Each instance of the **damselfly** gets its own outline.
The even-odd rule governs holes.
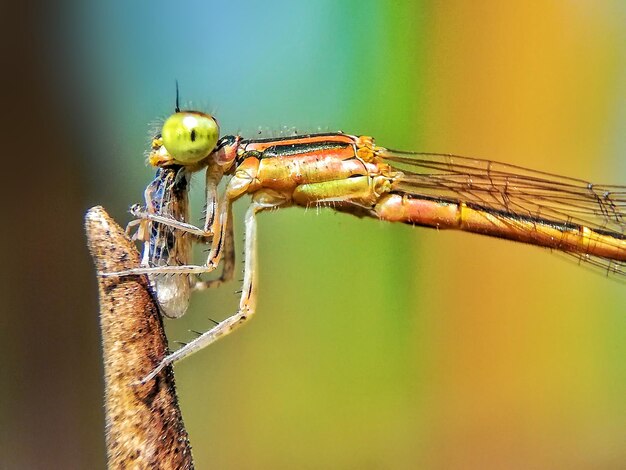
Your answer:
[[[232,237],[232,203],[244,195],[250,195],[252,200],[245,217],[244,279],[238,311],[163,360],[145,380],[151,379],[164,367],[195,352],[234,330],[254,315],[256,302],[256,216],[260,211],[291,206],[326,207],[359,216],[442,229],[456,229],[540,246],[564,252],[609,274],[624,276],[626,264],[626,187],[594,184],[584,181],[491,161],[446,154],[393,151],[376,145],[371,137],[350,135],[339,132],[268,139],[245,139],[239,136],[219,137],[219,128],[213,116],[189,111],[174,113],[164,124],[161,135],[155,138],[149,160],[159,171],[155,185],[168,174],[186,174],[206,168],[206,217],[203,229],[186,224],[185,210],[163,211],[164,201],[181,196],[147,193],[147,210],[135,209],[135,215],[152,228],[152,235],[146,238],[149,267],[104,275],[198,275],[213,271],[224,257],[225,269],[217,284],[231,275],[234,255]],[[172,260],[172,245],[188,236],[210,240],[210,252],[203,266],[188,264],[188,249],[180,250],[185,255]],[[218,184],[226,179],[223,193],[218,195]],[[182,181],[180,176],[168,176],[167,180]],[[200,282],[196,287],[208,287],[207,282]],[[157,250],[163,242],[168,250]],[[176,188],[176,183],[166,183],[167,187]],[[156,282],[156,290],[165,289]]]

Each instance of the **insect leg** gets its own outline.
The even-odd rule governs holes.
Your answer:
[[[177,265],[173,266],[160,266],[135,268],[116,272],[98,272],[98,275],[104,277],[115,277],[135,275],[150,274],[201,274],[208,273],[214,270],[216,268],[212,266],[186,265]]]
[[[221,284],[231,281],[234,275],[235,259],[234,243],[232,217],[232,215],[227,218],[227,219],[222,251],[223,251],[223,262],[222,273],[219,278],[208,280],[199,280],[191,286],[193,290],[203,290],[220,286]]]
[[[201,237],[207,237],[212,235],[212,233],[208,232],[201,228],[185,222],[182,222],[173,218],[150,213],[138,206],[131,206],[131,214],[139,219],[138,223],[141,223],[141,221],[146,220],[157,223]],[[134,220],[128,224],[133,224]]]
[[[244,278],[238,312],[219,323],[214,327],[168,356],[146,377],[142,380],[143,384],[155,377],[163,368],[196,352],[211,344],[220,338],[229,334],[253,316],[256,307],[257,279],[257,264],[256,235],[257,229],[256,214],[261,211],[281,206],[287,202],[287,197],[277,192],[268,190],[255,193],[253,197],[253,201],[246,214],[245,220]]]

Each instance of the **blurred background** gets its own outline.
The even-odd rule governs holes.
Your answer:
[[[248,135],[295,126],[299,131],[338,130],[375,136],[379,144],[394,148],[479,156],[605,183],[626,184],[626,4],[620,1],[462,2],[359,1],[103,2],[10,3],[2,7],[4,175],[4,262],[0,322],[3,365],[0,369],[0,469],[104,468],[102,379],[95,276],[85,246],[81,219],[89,207],[102,204],[122,224],[129,222],[128,205],[140,201],[153,172],[143,162],[151,128],[174,109],[174,80],[179,80],[183,104],[216,114],[224,132]],[[626,468],[626,288],[541,249],[470,235],[381,223],[326,211],[290,209],[259,216],[260,290],[257,317],[243,330],[175,366],[179,395],[198,468],[357,468],[361,469]],[[189,340],[189,329],[204,330],[235,311],[237,282],[196,296],[186,317],[166,323],[170,340]],[[193,205],[201,207],[202,178],[195,179]],[[243,202],[237,205],[237,226],[240,230]]]

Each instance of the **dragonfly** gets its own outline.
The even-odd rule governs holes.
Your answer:
[[[182,111],[178,110],[165,121],[161,131],[153,140],[148,160],[157,170],[157,176],[146,191],[146,207],[135,206],[132,210],[145,243],[143,267],[113,273],[100,273],[106,276],[151,275],[164,315],[178,317],[185,312],[190,291],[216,286],[232,278],[234,262],[232,204],[242,196],[251,196],[251,201],[244,218],[245,235],[243,279],[238,311],[164,358],[142,382],[150,381],[165,367],[198,351],[245,324],[255,314],[257,295],[257,216],[260,212],[293,206],[324,207],[358,216],[433,228],[458,230],[535,245],[565,253],[587,265],[619,278],[626,276],[626,186],[604,185],[493,161],[448,154],[398,151],[377,145],[372,137],[352,135],[341,132],[249,139],[236,135],[220,136],[219,126],[214,116],[196,111]],[[199,171],[205,171],[206,213],[203,228],[188,224],[187,200],[188,176]],[[210,247],[204,264],[191,264],[189,247],[195,240]],[[204,282],[198,276],[214,271],[220,264],[224,267],[219,278]]]

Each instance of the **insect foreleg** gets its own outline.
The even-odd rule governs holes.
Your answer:
[[[144,220],[150,221],[154,223],[158,223],[184,232],[192,234],[199,237],[210,237],[212,233],[191,224],[174,219],[175,218],[149,213],[144,209],[137,205],[131,207],[131,214],[139,220],[139,223]],[[136,221],[133,221],[128,224],[130,225]]]
[[[223,252],[222,273],[219,278],[208,280],[199,280],[191,287],[195,290],[205,290],[205,289],[217,287],[226,282],[229,282],[234,277],[235,257],[233,232],[232,215],[227,220],[226,228],[222,243],[223,247],[221,251]]]

